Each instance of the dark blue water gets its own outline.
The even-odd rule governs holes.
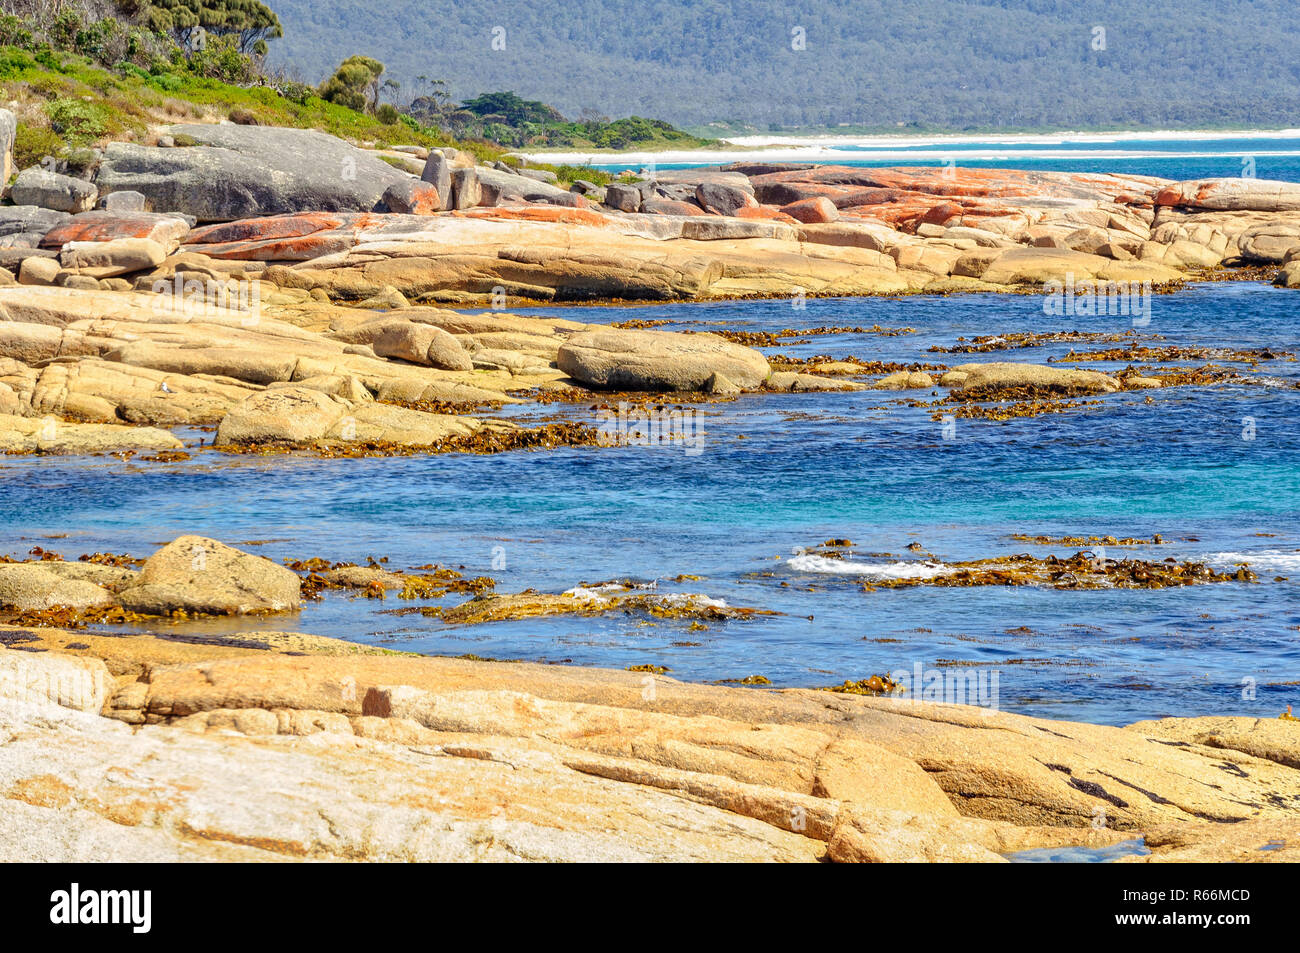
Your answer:
[[[746,160],[810,162],[854,166],[952,166],[1145,175],[1180,180],[1244,176],[1300,182],[1300,134],[1247,135],[1226,133],[1212,137],[1107,135],[1100,134],[1084,139],[1047,136],[1029,137],[882,139],[844,139],[790,140],[758,150],[746,145],[744,140],[724,152],[742,154]],[[660,155],[592,156],[595,167],[608,171],[637,170],[654,160],[659,168],[686,168],[728,161],[700,152],[685,156],[677,152]]]
[[[401,604],[335,596],[268,625],[424,652],[545,660],[612,667],[657,663],[692,681],[765,675],[778,685],[822,685],[939,663],[945,672],[997,672],[1000,709],[1117,724],[1158,716],[1221,713],[1276,717],[1300,692],[1300,556],[1300,363],[1272,360],[1235,383],[1108,396],[1102,406],[1007,422],[958,420],[951,441],[926,410],[893,393],[754,395],[703,407],[708,434],[697,456],[676,447],[581,448],[539,453],[356,460],[252,459],[205,453],[176,466],[97,460],[0,458],[0,550],[18,554],[39,543],[70,556],[98,550],[144,554],[181,533],[207,534],[278,559],[319,555],[340,561],[389,556],[393,568],[437,562],[499,579],[499,591],[553,590],[627,577],[783,614],[692,629],[689,622],[625,616],[511,622],[456,629],[430,618],[379,614]],[[825,335],[777,351],[899,361],[1044,360],[1068,345],[970,356],[927,353],[962,336],[1028,330],[1125,330],[1124,317],[1047,318],[1038,297],[974,295],[896,299],[773,301],[570,311],[579,320],[659,319],[686,328],[911,327],[914,335]],[[1009,539],[1012,534],[1164,536],[1166,543],[1106,554],[1252,563],[1261,581],[1160,590],[1066,591],[1030,588],[918,588],[863,592],[858,578],[791,567],[793,552],[835,537],[853,540],[855,563],[888,564],[917,559],[905,547],[914,540],[944,561],[1021,553],[1071,555],[1077,547],[1041,547]],[[1149,328],[1166,343],[1299,349],[1295,293],[1255,283],[1205,284],[1154,300]],[[550,405],[516,412],[524,416],[565,412],[595,422],[590,409]],[[1254,422],[1254,439],[1243,439],[1245,417]]]

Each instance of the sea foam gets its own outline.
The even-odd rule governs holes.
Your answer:
[[[791,558],[787,564],[792,569],[799,572],[834,575],[859,576],[871,579],[887,580],[892,579],[931,579],[951,572],[950,568],[941,563],[932,561],[920,562],[899,561],[893,562],[866,562],[831,558],[810,554],[804,554]]]

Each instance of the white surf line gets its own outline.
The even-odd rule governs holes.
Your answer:
[[[1300,138],[1300,129],[1275,131],[1262,130],[1227,133],[1209,132],[1161,132],[1122,134],[1069,134],[1046,136],[973,136],[877,137],[833,136],[794,137],[788,136],[739,137],[719,140],[732,148],[621,152],[575,151],[526,153],[536,161],[557,164],[627,165],[638,164],[670,165],[675,164],[717,165],[731,162],[802,161],[837,158],[890,160],[913,158],[998,160],[1008,156],[1005,147],[1028,146],[1061,146],[1103,143],[1118,147],[1112,150],[1056,149],[1013,152],[1019,158],[1093,158],[1097,159],[1208,158],[1238,155],[1237,150],[1159,152],[1118,149],[1126,142],[1179,141],[1193,142]],[[1252,150],[1251,155],[1288,156],[1300,155],[1300,150]],[[983,150],[965,150],[955,155],[942,147],[962,145],[987,145]]]

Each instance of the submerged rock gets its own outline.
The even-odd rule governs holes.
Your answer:
[[[938,382],[942,385],[957,388],[959,393],[969,396],[980,393],[989,395],[990,399],[996,399],[999,392],[1007,391],[1022,392],[1027,396],[1112,393],[1121,389],[1120,381],[1110,376],[1096,371],[1012,362],[991,362],[987,363],[959,365],[943,375]]]
[[[872,386],[877,389],[892,390],[925,389],[931,388],[936,384],[931,375],[925,372],[916,372],[902,371],[890,374],[876,381]]]

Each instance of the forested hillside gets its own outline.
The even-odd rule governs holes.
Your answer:
[[[1300,116],[1300,35],[1294,28],[1295,0],[1220,3],[1215,0],[798,0],[502,0],[474,4],[441,0],[331,0],[269,0],[285,31],[272,45],[271,60],[316,83],[347,55],[362,52],[382,60],[407,97],[420,94],[422,84],[442,79],[454,101],[505,88],[552,105],[566,114],[650,115],[682,125],[732,119],[757,125],[925,125],[955,128],[1290,125]]]

